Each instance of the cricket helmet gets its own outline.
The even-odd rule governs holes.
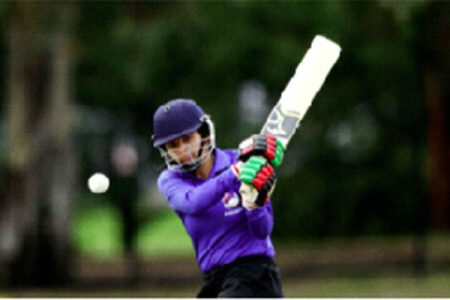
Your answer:
[[[214,126],[209,117],[196,102],[190,99],[174,99],[160,106],[156,111],[153,118],[153,127],[154,133],[152,137],[153,141],[153,146],[159,149],[169,168],[181,171],[191,171],[195,169],[204,161],[209,157],[215,147],[215,137]],[[174,161],[168,154],[165,148],[166,144],[187,134],[192,133],[196,131],[200,133],[202,140],[198,155],[194,162],[188,165],[182,165]],[[207,151],[203,153],[205,144],[207,147]]]

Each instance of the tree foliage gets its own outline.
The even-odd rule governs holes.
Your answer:
[[[149,143],[152,130],[152,115],[157,106],[172,98],[187,97],[195,99],[212,117],[216,126],[218,146],[226,148],[235,147],[250,132],[258,131],[259,126],[243,123],[239,111],[239,94],[244,82],[253,81],[261,83],[267,93],[268,106],[275,104],[315,34],[322,34],[338,42],[344,51],[301,126],[299,133],[290,145],[273,200],[277,220],[276,233],[278,237],[319,236],[341,234],[398,233],[419,231],[427,225],[429,208],[426,193],[425,161],[426,155],[426,116],[419,39],[425,34],[419,18],[428,5],[421,2],[374,1],[370,2],[339,1],[247,1],[201,2],[81,2],[80,7],[76,49],[76,91],[79,104],[108,111],[117,119],[129,120],[136,131]],[[151,158],[155,163],[159,158],[156,152],[151,152]],[[441,1],[434,6],[448,6]]]
[[[423,8],[419,3],[392,4],[388,2],[255,2],[238,1],[234,2],[173,2],[157,9],[155,4],[124,5],[120,4],[84,4],[86,23],[79,29],[83,50],[80,60],[78,77],[80,102],[102,106],[118,113],[127,113],[135,119],[142,132],[151,132],[151,116],[156,106],[174,97],[188,97],[196,99],[212,117],[216,124],[219,147],[235,147],[244,137],[238,110],[238,94],[243,82],[256,80],[265,86],[270,106],[275,103],[315,34],[320,33],[339,42],[343,49],[342,56],[303,123],[299,136],[292,142],[273,201],[277,217],[277,234],[281,236],[409,232],[421,227],[427,209],[424,172],[425,130],[426,123],[421,76],[414,38],[419,28],[414,27],[412,16]],[[101,12],[109,17],[99,27],[93,14]],[[95,32],[89,35],[85,26],[95,26]]]

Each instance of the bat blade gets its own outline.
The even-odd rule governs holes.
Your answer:
[[[273,109],[260,133],[276,135],[286,147],[296,130],[310,106],[315,96],[320,89],[331,69],[339,57],[341,49],[339,45],[328,39],[322,36],[317,35],[302,60],[297,67],[294,75],[291,79],[282,93],[279,101]]]
[[[322,36],[318,35],[314,39],[310,47],[302,60],[297,67],[294,75],[291,79],[282,93],[280,99],[269,115],[261,131],[264,134],[271,134],[277,137],[286,147],[299,126],[301,121],[309,108],[314,98],[324,82],[331,69],[339,57],[341,49],[339,45],[328,39]],[[244,200],[250,202],[255,201],[257,194],[256,190],[253,186],[243,183],[240,188],[240,193]]]

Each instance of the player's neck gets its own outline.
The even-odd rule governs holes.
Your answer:
[[[202,179],[206,179],[208,178],[212,168],[214,160],[214,153],[211,153],[210,157],[203,163],[197,168],[196,172],[196,176]]]

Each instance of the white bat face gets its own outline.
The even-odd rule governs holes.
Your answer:
[[[310,106],[317,92],[319,91],[332,67],[338,58],[341,50],[339,46],[333,42],[321,36],[316,36],[310,48],[303,59],[297,67],[294,75],[290,80],[282,94],[280,99],[277,104],[271,112],[261,132],[264,134],[270,133],[280,139],[286,147],[290,140]]]
[[[316,94],[323,84],[330,70],[337,60],[339,56],[341,49],[337,44],[321,36],[316,36],[311,46],[298,66],[294,75],[290,80],[282,94],[280,99],[277,104],[271,112],[266,122],[261,131],[264,134],[271,134],[280,139],[282,143],[286,146],[296,131],[302,119],[309,108]],[[257,192],[254,187],[243,183],[241,186],[240,191],[243,201],[254,202],[257,196]]]

